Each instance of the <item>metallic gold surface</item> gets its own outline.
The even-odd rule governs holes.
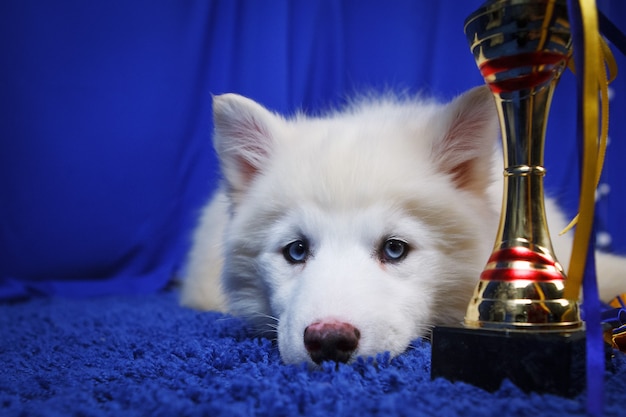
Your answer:
[[[571,54],[571,39],[565,0],[497,0],[487,2],[466,20],[465,31],[478,66],[495,99],[500,119],[504,158],[504,193],[501,218],[493,252],[482,274],[466,313],[465,326],[513,330],[552,331],[580,329],[582,325],[577,301],[563,298],[565,275],[554,254],[546,222],[543,181],[545,170],[543,165],[546,125],[553,92]]]

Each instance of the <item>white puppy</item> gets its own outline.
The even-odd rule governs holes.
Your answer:
[[[276,334],[281,357],[287,363],[319,363],[325,360],[348,361],[359,355],[374,355],[388,350],[394,356],[404,351],[412,340],[426,334],[433,325],[459,323],[494,243],[501,203],[502,159],[498,146],[499,128],[492,96],[484,86],[470,91],[445,105],[430,101],[387,98],[360,101],[344,111],[318,118],[300,115],[288,120],[241,96],[230,94],[214,97],[215,145],[225,180],[224,184],[204,210],[190,255],[182,291],[182,303],[195,308],[223,310],[249,318],[260,329]],[[602,298],[610,298],[620,293],[619,277],[626,269],[625,259],[603,254],[599,260]],[[568,260],[571,238],[556,236],[566,221],[550,199],[546,203],[555,250],[562,264]]]

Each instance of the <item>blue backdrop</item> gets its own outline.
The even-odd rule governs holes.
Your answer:
[[[211,145],[211,95],[230,92],[246,95],[280,112],[316,111],[340,104],[352,93],[367,90],[425,91],[446,100],[482,82],[463,34],[463,21],[481,1],[352,0],[288,1],[204,1],[80,1],[4,0],[0,7],[0,300],[38,294],[76,296],[116,293],[144,293],[160,289],[173,279],[183,263],[198,212],[218,182],[217,164]],[[599,195],[599,242],[605,249],[626,252],[626,220],[619,215],[626,211],[626,185],[622,166],[626,150],[626,75],[621,74],[611,88],[611,141]],[[548,189],[563,198],[572,214],[577,200],[577,152],[575,142],[575,95],[573,75],[566,73],[557,91],[549,124],[546,160]],[[600,8],[624,30],[626,2],[599,1]],[[626,71],[626,59],[616,52],[620,69]]]

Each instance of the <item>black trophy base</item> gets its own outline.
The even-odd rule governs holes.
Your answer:
[[[459,327],[437,327],[433,329],[432,348],[431,379],[441,377],[454,381],[462,381],[492,392],[498,389],[504,379],[508,379],[525,392],[549,393],[565,397],[573,397],[582,392],[585,387],[585,354],[586,350],[585,331],[581,330],[566,334],[561,333],[474,329]]]

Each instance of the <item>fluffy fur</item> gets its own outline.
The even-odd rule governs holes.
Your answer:
[[[394,356],[404,351],[414,338],[426,335],[432,325],[461,322],[474,287],[494,244],[501,202],[501,153],[498,149],[499,127],[493,100],[486,88],[475,88],[445,105],[424,99],[404,100],[389,98],[363,100],[340,112],[321,117],[296,116],[288,120],[241,96],[230,94],[214,97],[215,146],[221,162],[225,183],[203,212],[190,254],[182,292],[182,303],[195,308],[223,310],[250,318],[258,328],[276,334],[282,359],[288,363],[311,361],[302,339],[307,326],[324,320],[348,323],[360,331],[358,346],[352,357],[388,351]],[[604,253],[599,259],[602,297],[610,298],[619,292],[617,277],[626,267],[625,260]],[[556,254],[562,262],[569,259],[570,238],[556,235],[566,222],[552,200],[546,202]],[[399,260],[390,258],[386,242],[402,242],[406,251]],[[296,241],[306,245],[294,253],[303,259],[289,259],[289,245]]]

